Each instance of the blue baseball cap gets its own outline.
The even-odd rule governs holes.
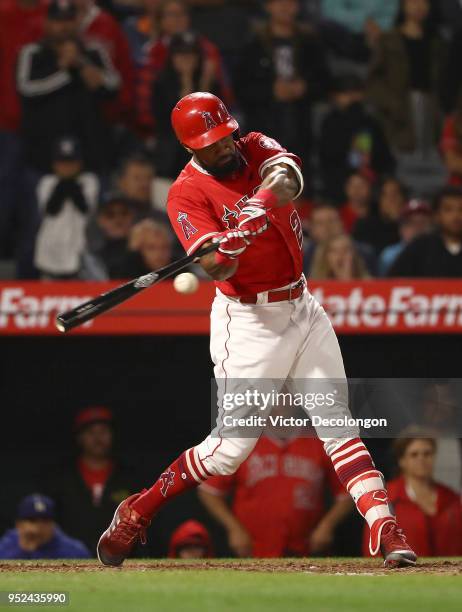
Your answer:
[[[20,520],[23,519],[35,519],[39,518],[50,519],[54,519],[55,513],[55,504],[53,500],[45,495],[37,494],[32,494],[22,499],[18,506],[16,518]]]

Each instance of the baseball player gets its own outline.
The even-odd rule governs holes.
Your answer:
[[[182,98],[172,110],[172,125],[178,139],[192,157],[170,189],[167,208],[172,227],[189,255],[214,241],[219,243],[217,251],[201,257],[200,264],[216,283],[216,296],[212,306],[210,347],[216,379],[235,385],[237,381],[261,380],[298,381],[346,381],[341,352],[331,324],[324,310],[308,291],[302,271],[302,231],[299,218],[292,202],[303,190],[303,178],[298,157],[288,152],[277,141],[254,131],[241,138],[237,121],[231,116],[221,100],[209,93],[197,92]],[[162,473],[152,487],[129,497],[118,506],[111,524],[101,537],[96,551],[102,564],[117,566],[122,563],[138,540],[145,541],[145,532],[152,518],[167,501],[217,475],[233,474],[254,448],[259,436],[223,436],[220,427],[199,444],[187,450]],[[381,551],[388,567],[415,565],[416,557],[398,526],[389,504],[382,474],[377,470],[356,426],[316,427],[317,432],[342,484],[351,495],[358,509],[369,525],[371,555]],[[332,407],[320,406],[314,412],[317,416],[350,417],[346,394],[339,393]]]

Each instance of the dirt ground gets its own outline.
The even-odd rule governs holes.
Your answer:
[[[107,568],[96,562],[74,562],[70,561],[40,562],[27,561],[10,563],[0,562],[0,572],[52,572],[65,573],[69,572],[134,571],[152,572],[178,569],[185,570],[230,570],[246,572],[260,572],[269,573],[273,572],[327,574],[334,575],[354,575],[359,574],[378,575],[399,572],[410,574],[455,575],[462,575],[462,561],[458,559],[453,561],[447,560],[421,561],[415,567],[390,570],[383,567],[380,560],[342,560],[318,559],[308,560],[269,559],[265,560],[208,560],[183,562],[165,561],[128,561],[120,568]]]

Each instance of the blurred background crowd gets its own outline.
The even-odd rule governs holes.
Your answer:
[[[101,280],[130,277],[166,264],[181,252],[166,220],[165,205],[169,186],[189,158],[170,128],[170,110],[180,97],[196,90],[208,90],[220,96],[239,120],[242,133],[262,130],[302,158],[307,189],[297,203],[305,233],[305,271],[314,278],[353,279],[383,276],[462,277],[462,74],[459,61],[462,44],[462,4],[457,0],[145,0],[1,0],[0,11],[0,278]]]

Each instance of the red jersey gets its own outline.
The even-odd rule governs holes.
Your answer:
[[[435,484],[437,494],[436,513],[432,516],[427,515],[415,501],[408,494],[404,478],[400,477],[388,483],[389,499],[394,509],[399,524],[406,536],[408,542],[418,556],[462,556],[462,507],[460,498],[454,491],[443,485]],[[369,539],[369,529],[366,524],[364,531],[363,550],[364,556],[370,556],[368,543]]]
[[[208,173],[192,160],[186,166],[170,189],[167,204],[167,211],[174,230],[188,254],[194,253],[201,245],[223,231],[237,227],[237,218],[246,201],[257,191],[262,181],[262,175],[270,163],[281,157],[290,157],[300,166],[300,160],[294,155],[289,153],[274,140],[256,132],[251,132],[236,142],[237,149],[242,158],[241,169],[226,177],[218,179]],[[216,286],[225,294],[232,296],[249,296],[264,291],[281,287],[299,279],[302,272],[302,229],[300,219],[292,202],[282,207],[270,209],[267,214],[270,222],[268,230],[254,239],[252,243],[239,258],[239,265],[235,274],[225,281],[215,281]]]
[[[114,467],[112,462],[109,463],[107,467],[100,469],[92,469],[81,459],[79,459],[77,465],[80,474],[87,487],[91,492],[94,505],[99,505],[103,494],[106,483],[112,472]]]
[[[24,8],[18,5],[15,1],[1,0],[0,6],[0,129],[16,131],[20,124],[20,104],[16,86],[16,65],[18,53],[23,46],[37,40],[42,36],[44,19],[46,12],[46,0],[41,0],[36,7]]]
[[[295,438],[291,440],[282,441],[263,435],[246,461],[241,464],[236,473],[230,476],[217,476],[209,478],[201,487],[204,491],[219,495],[233,493],[233,513],[251,535],[253,546],[253,556],[260,557],[300,556],[309,554],[309,535],[325,513],[324,496],[326,484],[330,487],[335,498],[348,497],[337,476],[330,460],[325,453],[321,442],[316,438]]]

